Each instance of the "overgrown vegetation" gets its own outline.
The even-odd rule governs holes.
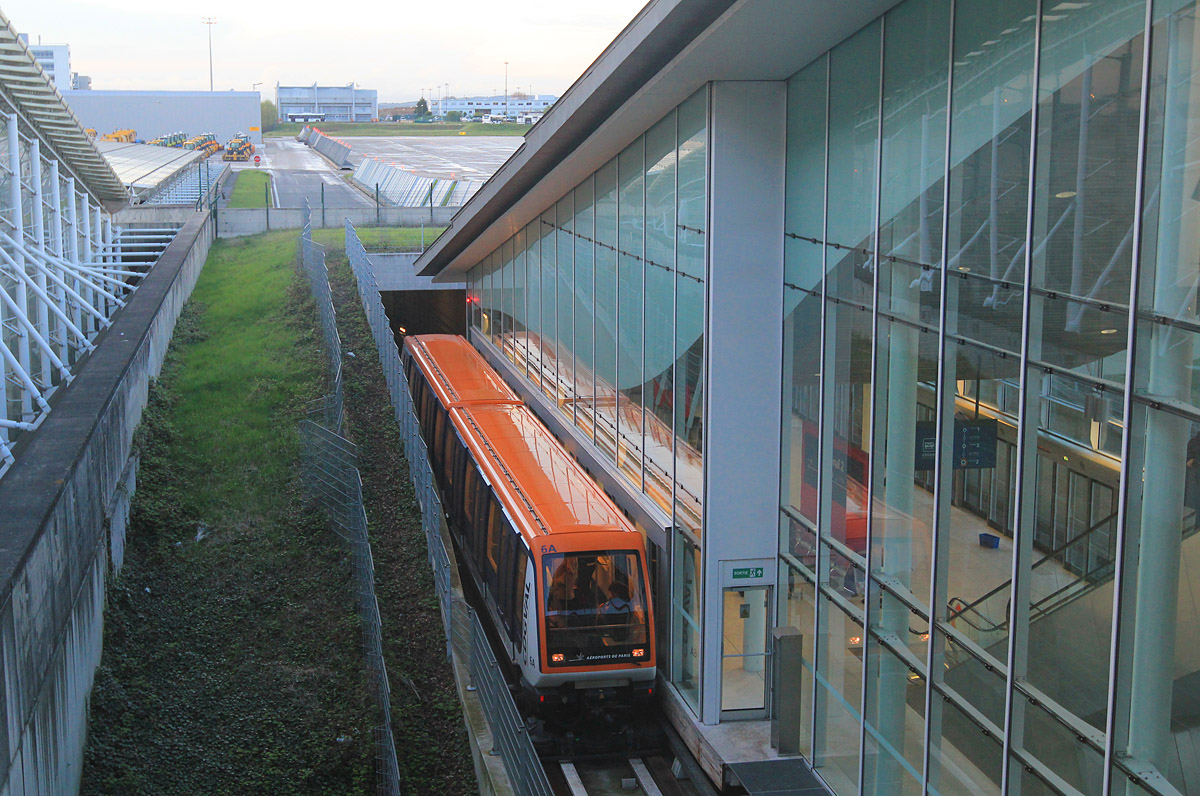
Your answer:
[[[463,795],[478,792],[459,699],[445,651],[445,639],[418,508],[408,476],[408,462],[402,457],[398,430],[376,351],[344,252],[344,236],[326,235],[335,230],[323,230],[341,340],[344,350],[356,355],[345,357],[343,375],[346,392],[347,432],[358,448],[384,634],[384,653],[391,685],[393,719],[404,794]],[[360,237],[389,230],[362,229]]]
[[[323,392],[324,357],[311,299],[295,268],[296,232],[217,241],[181,320],[137,436],[141,465],[122,575],[109,587],[103,657],[91,699],[91,717],[81,793],[87,796],[159,794],[365,794],[374,792],[372,722],[345,548],[303,497],[298,478],[298,424],[307,401]]]
[[[268,206],[270,191],[271,178],[269,173],[257,170],[243,169],[236,173],[236,180],[228,204],[228,208],[262,208]],[[275,206],[272,201],[270,206]]]
[[[443,136],[464,134],[470,136],[523,136],[531,129],[531,125],[509,122],[498,124],[486,124],[481,122],[435,123],[391,122],[360,123],[340,122],[318,122],[307,126],[316,127],[327,134],[342,137],[365,136]],[[279,123],[269,137],[297,136],[306,125],[302,123],[286,123]]]
[[[444,231],[445,227],[406,228],[384,227],[365,227],[355,229],[366,251],[389,252],[408,252],[421,251],[423,243],[427,248]],[[345,239],[344,227],[313,230],[313,239],[329,250],[337,250],[334,254],[344,257]]]

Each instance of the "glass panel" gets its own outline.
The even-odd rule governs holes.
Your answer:
[[[1118,760],[1127,756],[1152,766],[1182,794],[1200,794],[1200,759],[1196,756],[1197,695],[1200,683],[1200,623],[1195,596],[1200,586],[1200,535],[1195,534],[1200,503],[1200,430],[1197,387],[1197,285],[1200,281],[1200,205],[1195,187],[1200,183],[1200,99],[1200,33],[1195,4],[1160,0],[1154,3],[1143,219],[1144,231],[1132,393],[1153,402],[1134,404],[1131,426],[1123,576],[1118,669],[1114,744]],[[1117,772],[1114,781],[1125,784],[1127,793],[1137,792],[1126,774]],[[1112,586],[1102,582],[1094,593],[1107,593]]]
[[[724,590],[722,655],[721,710],[762,710],[765,706],[767,663],[766,647],[768,606],[768,588],[748,588],[743,590],[729,589]]]
[[[788,110],[785,220],[784,351],[781,483],[781,505],[791,508],[792,520],[785,524],[782,550],[804,555],[795,545],[801,541],[810,552],[815,551],[815,536],[805,539],[791,537],[805,525],[815,534],[818,503],[818,435],[820,350],[813,342],[820,339],[825,183],[825,130],[827,59],[819,60],[788,81]]]
[[[527,338],[528,374],[534,386],[541,387],[541,356],[542,308],[544,300],[542,280],[540,220],[536,219],[525,228],[526,249],[528,331]]]
[[[674,472],[673,393],[675,333],[674,312],[676,146],[676,119],[673,111],[646,134],[645,285],[644,385],[645,417],[645,490],[667,513],[672,511],[672,487]]]
[[[862,674],[863,631],[859,612],[855,609],[853,615],[848,613],[844,601],[830,596],[822,589],[818,596],[821,619],[817,641],[819,650],[816,678],[816,721],[813,733],[815,744],[813,763],[823,778],[839,796],[858,793],[857,785],[860,742],[860,714],[858,709]]]
[[[556,297],[558,277],[557,271],[556,220],[556,209],[552,207],[543,213],[540,220],[541,230],[540,260],[542,275],[542,330],[539,338],[542,366],[542,388],[546,395],[557,401],[558,396],[557,321],[557,302]]]
[[[617,461],[622,470],[637,486],[642,487],[643,416],[642,407],[643,383],[647,380],[643,370],[644,276],[644,210],[645,204],[643,166],[644,139],[638,139],[619,155],[618,162],[619,253],[617,302],[618,322],[617,386],[621,400],[618,418],[618,433],[621,443]]]
[[[1004,380],[1019,378],[1024,270],[1036,4],[1030,0],[957,0],[953,35],[949,203],[946,212],[946,352],[944,371],[944,443],[935,464],[941,477],[961,482],[960,505],[939,505],[943,567],[932,608],[939,616],[949,605],[947,634],[935,633],[934,686],[955,693],[963,706],[994,727],[1003,727],[1005,682],[995,668],[1007,655],[1012,544],[987,525],[995,502],[1010,503],[1012,495],[996,493],[996,452],[1001,426],[985,405],[1002,394]],[[932,739],[930,777],[951,792],[969,792],[969,784],[992,793],[1000,784],[1001,749],[960,709],[941,709],[941,700],[935,698],[942,720]]]
[[[527,357],[526,340],[527,297],[526,282],[526,261],[524,229],[520,229],[512,239],[513,277],[513,349],[515,361],[520,369],[524,371]]]
[[[868,651],[866,727],[868,745],[864,747],[864,793],[895,794],[919,793],[923,753],[924,678],[928,622],[909,607],[928,604],[933,517],[933,497],[916,485],[917,444],[920,437],[922,469],[931,469],[934,457],[925,455],[932,424],[917,425],[922,383],[935,382],[939,356],[937,335],[941,255],[949,33],[949,0],[910,0],[886,15],[885,30],[878,279],[878,319],[875,337],[873,468],[871,573],[887,583],[887,589],[874,585]]]
[[[590,177],[574,190],[574,255],[575,259],[574,330],[575,377],[572,400],[576,423],[590,439],[594,434],[593,406],[594,402],[593,358],[594,332],[594,244],[593,179]]]
[[[948,691],[940,693],[935,689],[930,702],[930,722],[941,729],[940,735],[932,734],[930,740],[929,792],[941,796],[998,796],[1001,777],[1002,740],[992,727],[986,731],[958,706],[962,703],[961,695]]]
[[[572,350],[574,339],[574,248],[573,225],[573,195],[569,194],[557,203],[556,215],[558,227],[556,231],[557,251],[557,339],[558,381],[556,385],[557,397],[567,416],[573,419],[573,404],[561,404],[572,397],[574,386],[574,358]]]
[[[830,298],[825,307],[825,350],[826,364],[822,434],[822,525],[857,566],[861,566],[866,543],[870,411],[871,351],[870,309],[873,304],[874,226],[877,180],[880,26],[877,21],[830,52],[830,96],[838,99],[829,106],[828,203],[827,232],[829,245],[825,248],[826,290]]]
[[[707,90],[701,89],[678,108],[678,201],[676,217],[675,335],[674,396],[675,460],[675,521],[698,539],[701,534],[703,485],[702,478],[704,362],[706,211],[706,134]]]
[[[611,459],[615,459],[618,406],[616,396],[617,340],[617,163],[614,158],[595,174],[596,201],[595,206],[595,386],[596,439],[598,448]]]
[[[674,545],[674,570],[672,575],[671,650],[671,680],[694,711],[698,711],[700,680],[699,649],[700,643],[699,608],[701,580],[701,562],[700,549],[682,534],[676,534]]]

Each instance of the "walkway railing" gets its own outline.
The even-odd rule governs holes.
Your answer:
[[[422,521],[447,636],[447,656],[467,655],[471,678],[479,693],[482,706],[493,736],[494,751],[499,753],[516,792],[526,796],[551,796],[552,791],[479,620],[473,611],[453,597],[449,557],[442,533],[443,509],[435,486],[424,441],[421,436],[396,342],[381,300],[371,264],[353,226],[347,221],[345,234],[347,255],[356,279],[363,308],[376,344],[396,419],[400,429],[410,474],[422,511]]]

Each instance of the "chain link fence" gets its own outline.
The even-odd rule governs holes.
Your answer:
[[[363,629],[363,643],[370,691],[376,705],[378,719],[373,731],[376,753],[377,793],[383,796],[400,796],[399,772],[390,707],[390,689],[382,648],[382,623],[375,591],[374,568],[355,445],[341,435],[344,401],[341,364],[342,354],[323,249],[312,241],[308,206],[301,241],[304,267],[317,305],[329,360],[331,393],[309,405],[309,417],[300,423],[302,477],[306,490],[318,500],[326,512],[333,530],[346,542],[352,555],[355,597]]]
[[[361,302],[376,344],[396,419],[399,426],[412,482],[422,511],[422,522],[446,632],[448,656],[465,657],[493,736],[493,751],[500,754],[515,791],[526,796],[551,796],[552,792],[544,770],[513,700],[504,676],[487,640],[486,634],[475,612],[454,596],[450,561],[442,531],[444,513],[434,482],[425,444],[420,434],[398,348],[382,303],[371,264],[352,224],[347,220],[345,228],[346,253],[357,282]]]

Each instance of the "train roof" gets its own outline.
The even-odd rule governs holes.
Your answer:
[[[636,531],[599,487],[532,412],[523,405],[494,404],[458,407],[451,413],[475,459],[521,529],[528,537],[596,531]]]
[[[443,404],[449,407],[479,402],[520,403],[520,398],[487,363],[479,353],[464,338],[454,335],[422,335],[406,337],[405,345],[422,366],[422,370],[431,375],[430,382]]]

